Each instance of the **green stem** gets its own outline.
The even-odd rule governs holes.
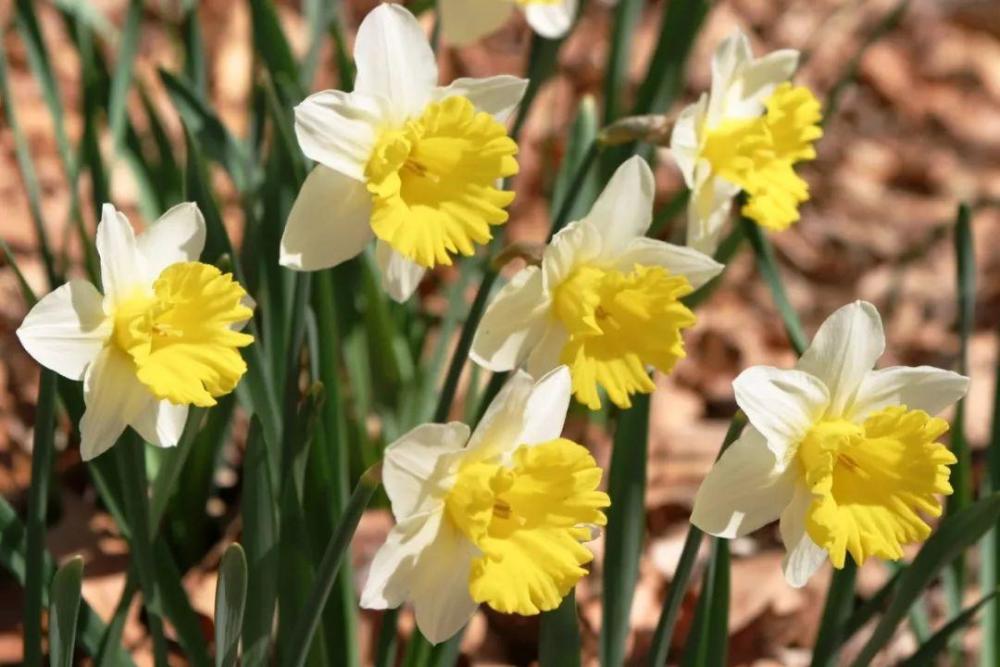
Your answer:
[[[539,662],[541,667],[577,667],[581,664],[579,652],[572,649],[580,646],[579,620],[575,595],[575,591],[571,590],[556,609],[543,613],[540,619],[539,650]]]
[[[853,560],[848,560],[843,568],[835,571],[830,583],[818,633],[814,646],[811,667],[832,667],[836,664],[839,650],[844,638],[844,625],[853,606],[855,583],[857,567]]]
[[[791,304],[784,287],[771,245],[763,231],[756,223],[749,219],[741,218],[740,224],[753,249],[758,269],[770,289],[774,300],[785,327],[790,342],[798,355],[802,354],[808,346],[808,340],[797,314]]]
[[[552,222],[547,240],[547,244],[567,223],[575,201],[575,193],[579,192],[600,152],[600,145],[594,140],[588,147],[574,174],[569,187]]]

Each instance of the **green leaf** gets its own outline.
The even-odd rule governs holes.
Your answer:
[[[641,0],[619,0],[615,6],[612,31],[610,37],[610,46],[604,84],[604,126],[618,119],[624,106],[623,99],[626,93],[631,52],[635,31],[643,12],[646,3]]]
[[[50,665],[54,667],[71,667],[73,660],[76,637],[77,622],[80,606],[83,569],[83,557],[75,556],[57,570],[52,580],[50,598],[49,637]]]
[[[942,521],[936,532],[929,538],[913,561],[901,575],[896,594],[868,641],[852,663],[853,667],[863,667],[870,664],[876,654],[889,640],[911,606],[944,567],[953,561],[955,557],[980,539],[982,535],[1000,520],[1000,491],[982,499]]]
[[[25,529],[18,519],[17,514],[8,502],[0,496],[0,563],[14,578],[21,585],[25,585],[26,567],[26,548]],[[90,656],[98,655],[102,638],[108,631],[99,617],[84,600],[81,604],[78,625],[79,643]],[[113,653],[113,661],[115,665],[134,665],[131,659],[118,645],[111,649]],[[50,555],[44,551],[45,579],[50,579],[55,569]],[[49,604],[49,589],[43,589],[44,595],[43,604]]]
[[[160,69],[159,75],[173,104],[185,125],[195,138],[206,155],[220,163],[226,170],[238,190],[244,192],[251,188],[254,182],[254,177],[246,150],[230,133],[192,87],[166,70]]]
[[[578,613],[575,595],[575,591],[571,590],[556,609],[542,614],[540,620],[539,651],[539,662],[541,667],[580,667],[581,648]]]
[[[256,52],[261,56],[274,81],[285,81],[297,85],[299,73],[298,68],[287,39],[282,29],[273,3],[269,0],[249,0],[253,30],[253,41]],[[285,100],[291,102],[296,102],[299,100]]]
[[[226,550],[221,560],[215,600],[215,640],[216,654],[215,663],[216,667],[230,667],[236,664],[247,594],[247,561],[243,550],[239,544],[233,543]]]
[[[243,520],[243,542],[248,563],[248,590],[246,612],[243,621],[243,664],[250,666],[269,664],[270,638],[277,596],[278,542],[277,507],[269,470],[268,456],[260,420],[255,416],[251,422],[243,468],[243,491],[241,503],[241,513]]]
[[[180,440],[177,446],[166,453],[161,467],[153,483],[150,498],[150,507],[149,512],[151,533],[155,534],[164,515],[171,497],[176,490],[181,471],[197,439],[200,427],[206,415],[206,409],[192,406],[189,410],[187,420]]]
[[[581,100],[577,114],[570,128],[565,155],[559,169],[553,189],[550,211],[556,212],[549,238],[569,221],[581,219],[589,210],[598,195],[599,187],[596,171],[590,168],[593,164],[597,148],[595,144],[599,128],[597,116],[596,103],[591,95],[587,95]],[[559,220],[558,229],[554,223]]]
[[[292,640],[289,644],[289,657],[285,664],[289,667],[300,667],[304,665],[324,607],[335,582],[339,568],[363,513],[380,483],[381,465],[376,465],[365,473],[359,481],[353,493],[337,528],[331,537],[318,569],[314,587],[304,607]]]
[[[161,592],[157,584],[157,563],[154,557],[149,530],[147,487],[144,444],[132,431],[127,431],[110,452],[117,464],[119,476],[123,485],[123,499],[132,557],[135,561],[139,580],[143,593],[143,601],[149,620],[150,632],[153,638],[154,658],[158,666],[167,664],[167,648],[164,635],[161,602]]]
[[[956,635],[973,621],[980,608],[995,600],[1000,592],[995,590],[963,610],[925,642],[920,647],[911,657],[900,663],[900,667],[933,667],[937,662],[938,655],[945,650]]]
[[[682,667],[722,667],[726,665],[728,638],[728,613],[730,593],[730,556],[728,540],[713,538],[710,558],[704,575],[702,589],[695,612],[692,628],[685,644],[685,650],[682,663]]]
[[[143,0],[131,0],[126,15],[125,24],[116,51],[117,59],[110,87],[110,97],[108,103],[108,118],[113,146],[118,149],[124,137],[125,130],[127,94],[131,85],[133,67],[139,43],[140,25],[143,8]]]
[[[14,99],[9,86],[6,47],[4,40],[4,31],[0,30],[0,96],[5,102],[3,106],[7,122],[13,134],[16,156],[24,188],[28,198],[29,208],[38,243],[38,248],[42,258],[50,288],[55,289],[63,281],[55,265],[41,204],[41,190],[26,136],[21,128],[14,103],[9,102]],[[27,13],[32,16],[29,3],[22,1],[17,5],[28,4]],[[28,39],[27,44],[31,46],[33,42]],[[34,50],[29,49],[29,55]]]
[[[843,568],[835,570],[829,586],[817,638],[814,644],[811,667],[832,667],[836,664],[839,648],[842,644],[844,623],[853,605],[857,566],[853,560],[848,559]]]
[[[657,667],[666,663],[681,605],[688,586],[704,533],[694,525],[690,525],[683,549],[673,579],[667,593],[654,635],[649,654],[649,665]],[[731,421],[717,458],[734,442],[738,439],[746,425],[747,421],[742,412],[737,412]]]
[[[40,379],[32,454],[32,470],[31,483],[28,491],[27,544],[24,608],[24,664],[29,667],[42,664],[42,641],[41,618],[44,594],[43,589],[49,585],[44,572],[44,547],[53,460],[56,393],[57,380],[54,371],[42,369]]]
[[[655,49],[642,83],[637,93],[636,103],[633,109],[633,115],[656,113],[666,113],[681,89],[687,59],[709,7],[707,0],[672,0],[665,8]]]
[[[764,232],[754,221],[742,217],[740,224],[746,237],[750,242],[754,252],[758,270],[769,287],[790,341],[797,354],[801,355],[808,346],[808,339],[796,313],[789,300],[783,284],[771,245]]]
[[[603,616],[600,640],[600,659],[602,665],[621,665],[625,657],[625,643],[628,636],[630,614],[645,530],[645,497],[649,419],[649,394],[638,394],[633,399],[633,406],[620,414],[615,434],[608,480],[608,493],[612,500],[607,516],[603,578]]]

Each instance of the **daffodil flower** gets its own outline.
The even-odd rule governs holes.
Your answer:
[[[87,461],[109,449],[129,424],[149,443],[166,448],[177,444],[183,430],[189,405],[207,407],[216,404],[216,398],[232,391],[247,368],[237,348],[249,345],[254,338],[238,331],[252,315],[249,297],[231,275],[197,261],[205,244],[205,223],[195,203],[184,203],[170,209],[150,228],[137,237],[126,217],[106,203],[96,236],[104,294],[88,281],[73,280],[45,296],[30,311],[16,333],[27,352],[43,366],[73,380],[83,380],[86,410],[80,422],[81,456]]]
[[[794,172],[794,163],[815,159],[814,142],[822,136],[820,103],[808,89],[788,82],[797,68],[799,53],[793,50],[778,50],[758,59],[754,59],[746,36],[737,32],[720,44],[713,58],[711,91],[683,111],[677,119],[671,138],[671,151],[691,192],[688,208],[688,245],[709,253],[715,252],[722,230],[731,212],[733,198],[742,191],[747,197],[741,213],[769,230],[784,230],[799,219],[798,206],[809,198],[808,184]]]
[[[471,43],[497,30],[504,25],[516,9],[522,10],[527,21],[537,34],[549,39],[556,39],[565,35],[572,26],[578,9],[578,0],[440,0],[438,6],[441,14],[442,36],[448,43],[461,46]]]
[[[438,87],[436,59],[416,19],[400,5],[382,4],[368,14],[360,26],[355,45],[357,72],[355,88],[351,93],[329,90],[313,94],[294,109],[296,134],[303,153],[318,163],[306,180],[291,211],[281,242],[280,262],[290,268],[309,271],[332,267],[359,254],[373,237],[378,238],[375,256],[382,272],[384,286],[394,299],[404,301],[413,293],[427,268],[452,264],[452,254],[473,255],[476,246],[492,239],[491,227],[506,222],[513,192],[501,190],[501,180],[518,172],[517,147],[502,123],[522,98],[527,81],[511,76],[457,80],[447,87]]]
[[[793,371],[760,366],[747,369],[733,382],[736,400],[751,424],[715,465],[696,494],[691,522],[706,532],[724,538],[743,536],[780,517],[780,532],[787,552],[783,569],[789,584],[801,587],[826,559],[842,569],[848,552],[859,565],[869,558],[900,559],[905,545],[925,540],[931,530],[924,518],[941,515],[940,494],[951,494],[948,466],[957,460],[937,439],[948,430],[948,424],[935,415],[964,396],[969,385],[966,376],[930,367],[896,367],[872,370],[885,345],[881,318],[872,304],[857,301],[836,311],[823,325]]]
[[[618,169],[588,215],[559,232],[544,252],[540,267],[531,265],[518,273],[497,295],[486,312],[474,338],[470,355],[475,362],[498,373],[522,366],[535,378],[564,363],[570,367],[575,398],[593,409],[600,408],[599,385],[619,407],[629,407],[631,394],[652,392],[655,386],[649,376],[649,366],[668,373],[685,353],[681,331],[695,323],[695,315],[679,300],[718,274],[723,266],[698,251],[644,237],[653,217],[654,177],[646,162],[635,156]]]
[[[586,572],[584,566],[594,558],[581,543],[594,539],[596,527],[607,523],[602,510],[611,504],[607,495],[597,490],[603,472],[584,447],[560,437],[570,396],[570,379],[567,369],[561,367],[536,383],[524,373],[515,374],[496,397],[473,434],[463,423],[422,424],[386,448],[382,471],[383,481],[397,523],[373,560],[361,599],[362,607],[374,609],[395,608],[408,601],[413,604],[418,629],[436,644],[456,634],[482,602],[502,613],[532,615],[555,608]]]

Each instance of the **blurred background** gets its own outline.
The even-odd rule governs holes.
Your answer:
[[[956,366],[959,351],[953,230],[959,202],[971,206],[976,256],[976,316],[967,357],[973,385],[966,405],[966,432],[978,481],[990,435],[1000,321],[1000,4],[994,0],[722,0],[713,4],[689,59],[686,83],[672,114],[708,88],[711,51],[734,27],[748,32],[756,53],[788,47],[803,51],[804,63],[796,79],[814,90],[829,114],[817,161],[799,167],[813,190],[798,225],[772,238],[791,301],[810,332],[835,308],[859,297],[877,304],[885,320],[889,348],[882,364]],[[646,505],[647,536],[633,603],[629,660],[642,660],[681,550],[694,491],[714,459],[735,406],[730,383],[740,370],[752,364],[792,365],[794,357],[768,291],[745,248],[733,261],[720,288],[698,311],[699,324],[686,335],[688,356],[653,396]],[[544,241],[554,175],[565,156],[567,131],[584,97],[601,95],[612,9],[595,0],[561,50],[555,75],[544,85],[525,125],[507,240]],[[830,573],[828,566],[801,591],[787,587],[779,570],[782,551],[775,526],[733,543],[730,662],[735,665],[807,665]],[[46,542],[56,559],[78,552],[85,556],[84,598],[104,619],[110,618],[124,585],[129,553],[62,428],[56,467],[62,486]],[[69,222],[73,203],[44,89],[33,76],[14,1],[1,0],[0,13],[10,95],[0,105],[14,108],[36,169],[41,213],[54,252],[78,263],[81,252]],[[19,511],[26,505],[38,371],[13,334],[27,310],[14,271],[0,262],[0,493]],[[203,487],[204,519],[185,527],[198,538],[183,541],[184,585],[209,634],[219,556],[241,529],[233,519],[247,421],[239,413]],[[255,57],[250,11],[245,2],[203,0],[197,8],[206,49],[206,91],[223,124],[238,138],[250,134]],[[180,1],[151,0],[142,14],[135,77],[143,94],[130,95],[127,106],[137,132],[134,154],[155,154],[154,130],[183,154],[183,130],[156,69],[179,70],[184,60]],[[86,132],[83,70],[60,10],[86,13],[109,60],[129,3],[122,0],[33,2],[65,108],[65,130],[74,146]],[[14,135],[6,112],[0,123],[0,234],[36,292],[47,290],[31,205],[17,160]],[[537,621],[478,612],[461,643],[462,654],[471,664],[528,665],[537,654]],[[524,73],[532,35],[518,15],[505,29],[472,48],[440,50],[442,78]],[[114,203],[136,221],[154,218],[156,191],[176,184],[138,178],[128,158],[108,163]],[[20,587],[0,570],[0,664],[17,664],[21,655]],[[376,504],[366,513],[353,546],[354,578],[363,583],[369,561],[392,523],[387,508]],[[594,574],[577,589],[587,658],[594,659],[600,614],[601,541],[597,541]],[[650,0],[633,42],[632,77],[636,83],[645,71],[667,0]],[[220,168],[209,172],[228,230],[239,240],[245,220],[235,189]],[[309,48],[310,27],[297,2],[277,2],[278,16],[297,57]],[[571,415],[568,430],[607,466],[611,441],[603,426]],[[422,309],[442,316],[448,305],[440,287],[456,285],[458,271],[440,270],[421,290]],[[135,603],[124,628],[124,641],[142,662],[150,665],[150,641]],[[312,89],[337,86],[336,57],[327,39]],[[658,167],[659,204],[668,201],[683,185],[667,158]],[[871,594],[890,576],[886,566],[872,562],[859,572],[859,594]],[[340,11],[348,42],[371,1],[345,0]],[[380,615],[364,611],[359,626],[363,656],[371,653]],[[93,230],[93,182],[81,178],[79,191],[84,223]],[[696,601],[697,585],[684,602],[675,641],[682,641]],[[894,640],[886,659],[910,654],[917,644],[905,631]],[[940,624],[946,608],[937,590],[927,598],[931,625]],[[377,411],[360,420],[376,443],[383,427]],[[683,242],[683,219],[677,218],[661,235]],[[164,126],[151,129],[147,107],[156,110]],[[974,657],[978,629],[963,638]],[[399,632],[408,634],[413,622],[404,610]]]

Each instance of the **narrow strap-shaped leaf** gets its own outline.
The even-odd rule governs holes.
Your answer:
[[[680,559],[662,608],[651,646],[648,664],[652,667],[658,667],[666,663],[682,601],[686,592],[704,533],[694,525],[690,525]],[[743,412],[737,412],[731,421],[718,456],[720,457],[730,445],[738,439],[747,422]]]
[[[632,603],[638,571],[639,560],[645,535],[645,497],[648,435],[649,429],[649,394],[639,394],[634,397],[632,407],[620,414],[615,433],[608,480],[608,492],[612,502],[608,510],[603,575],[603,611],[600,641],[600,659],[602,665],[618,665],[623,664]]]
[[[556,609],[542,614],[540,619],[539,650],[539,660],[541,667],[578,667],[581,663],[581,649],[578,612],[574,590],[571,590]]]
[[[994,590],[963,610],[926,641],[920,647],[914,654],[901,663],[899,667],[932,667],[936,664],[939,654],[946,649],[948,645],[956,634],[971,624],[980,608],[996,599],[1000,591]]]
[[[323,558],[318,568],[314,587],[303,609],[299,623],[289,645],[289,658],[285,664],[289,667],[300,667],[304,665],[324,607],[337,576],[339,568],[363,513],[380,483],[381,467],[379,463],[367,471],[359,480],[336,530],[332,535]]]
[[[849,559],[841,569],[835,571],[829,586],[817,638],[814,644],[811,667],[833,667],[836,663],[840,645],[842,644],[844,623],[853,606],[857,567],[854,561]]]
[[[610,37],[610,45],[604,83],[604,126],[618,119],[624,106],[623,99],[626,93],[628,81],[628,70],[631,59],[631,47],[634,41],[634,34],[646,3],[641,0],[619,0],[614,8],[613,25]]]
[[[14,578],[19,584],[24,585],[26,572],[26,546],[25,529],[19,520],[16,512],[6,500],[0,497],[0,563]],[[79,643],[90,656],[98,655],[102,638],[106,633],[106,627],[98,616],[84,600],[81,604],[78,625]],[[116,646],[111,651],[115,665],[132,667],[134,663],[126,653]],[[45,566],[45,578],[50,578],[55,569],[50,555],[46,551],[43,555]],[[49,604],[49,589],[43,589],[45,597],[42,604]]]
[[[269,664],[270,638],[277,596],[278,556],[277,502],[271,483],[267,451],[259,418],[255,416],[251,422],[243,468],[243,490],[241,504],[241,513],[243,520],[243,543],[248,563],[248,593],[243,625],[243,663],[249,667]]]
[[[239,544],[234,543],[227,548],[221,560],[215,600],[215,640],[216,654],[215,663],[216,667],[230,667],[236,663],[246,601],[247,589],[247,564],[244,552]]]
[[[118,149],[124,137],[126,114],[127,93],[131,85],[133,68],[139,43],[140,25],[143,8],[143,0],[131,0],[126,15],[125,22],[116,51],[117,58],[111,84],[108,105],[108,117],[113,146]]]
[[[900,568],[895,571],[889,580],[885,582],[877,592],[855,608],[843,624],[840,634],[841,642],[846,642],[859,630],[878,614],[886,609],[904,569]]]
[[[763,230],[754,221],[742,217],[740,224],[754,251],[757,267],[768,286],[770,290],[783,322],[790,341],[797,354],[801,355],[808,345],[808,339],[797,315],[789,300],[780,276],[772,247]]]
[[[696,607],[692,628],[686,642],[682,663],[682,667],[722,667],[726,664],[728,635],[728,614],[730,591],[730,556],[728,540],[713,538],[710,558],[704,574],[702,590]]]
[[[298,66],[292,53],[291,48],[279,22],[275,7],[271,0],[250,0],[249,4],[251,12],[254,45],[257,53],[261,56],[273,80],[284,80],[298,84]]]
[[[143,593],[143,601],[148,617],[154,648],[154,659],[158,666],[167,664],[167,649],[163,631],[162,609],[156,574],[157,564],[154,558],[149,529],[147,490],[144,444],[132,431],[128,431],[113,448],[111,453],[118,465],[118,473],[123,485],[123,499],[127,525],[131,528],[130,541],[132,556],[135,560],[140,583]]]
[[[903,571],[894,597],[868,641],[852,663],[853,667],[863,667],[870,664],[877,653],[891,638],[897,626],[905,616],[910,607],[944,567],[953,561],[955,557],[981,538],[983,534],[1000,521],[1000,491],[976,502],[942,521],[936,532],[929,538],[910,565]]]
[[[636,103],[633,109],[633,116],[653,113],[665,113],[680,91],[687,59],[699,31],[700,26],[708,11],[710,3],[706,0],[672,0],[665,8],[655,49],[642,83],[637,93]]]
[[[39,251],[42,258],[50,288],[55,289],[61,282],[61,277],[57,271],[41,206],[41,190],[27,139],[19,122],[8,79],[6,48],[2,29],[0,32],[0,96],[4,101],[3,105],[7,122],[14,136],[15,152],[21,177],[28,199],[29,208],[37,239]]]
[[[580,102],[576,116],[570,128],[565,155],[559,169],[553,189],[551,204],[551,210],[558,212],[553,218],[549,239],[569,221],[582,218],[590,208],[597,197],[599,185],[596,172],[591,169],[597,149],[596,141],[599,128],[596,103],[592,96],[587,95]],[[559,221],[558,229],[555,225]]]
[[[206,415],[206,409],[192,406],[189,410],[188,416],[181,439],[176,447],[167,452],[164,460],[153,483],[150,498],[150,506],[149,513],[151,533],[155,533],[158,529],[160,521],[165,513],[172,494],[177,490],[177,484],[180,474],[196,440],[200,426]]]
[[[70,667],[73,663],[73,659],[76,637],[77,620],[80,608],[83,567],[83,559],[79,556],[75,556],[57,570],[52,580],[50,599],[49,636],[50,666],[55,667]]]
[[[53,371],[42,369],[40,378],[32,457],[32,475],[29,490],[27,524],[27,554],[25,583],[23,644],[24,648],[24,664],[28,667],[42,665],[42,641],[41,616],[44,594],[42,589],[48,586],[43,557],[49,494],[49,486],[54,454],[54,429],[57,379]]]

